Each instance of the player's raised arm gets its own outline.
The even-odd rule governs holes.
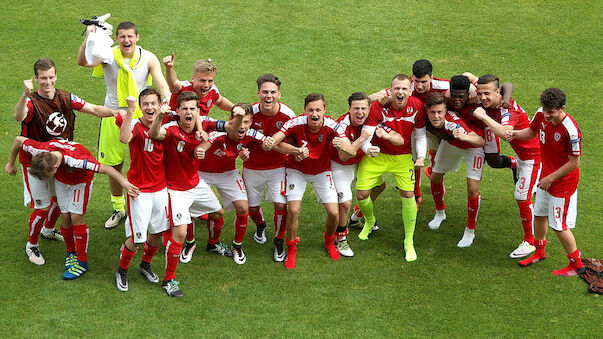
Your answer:
[[[175,62],[175,55],[173,52],[172,54],[163,58],[163,63],[165,67],[167,84],[171,93],[177,93],[181,90],[182,86],[178,79],[177,74],[174,68]]]
[[[86,36],[81,45],[79,49],[77,59],[78,65],[85,67],[95,67],[101,64],[103,59],[99,59],[95,61],[91,64],[88,63],[85,56],[86,48],[86,44],[88,37],[89,34],[96,31],[96,26],[94,25],[88,25],[86,29]]]
[[[220,97],[215,103],[216,106],[222,110],[227,111],[231,111],[234,106],[234,104],[228,99],[222,95],[220,95]]]
[[[157,111],[158,115],[153,122],[149,131],[149,136],[154,139],[158,140],[162,140],[164,139],[166,134],[166,130],[165,129],[161,127],[163,118],[167,114],[168,110],[168,109],[167,105],[161,105],[158,112]]]
[[[497,137],[506,138],[507,131],[513,130],[513,127],[509,125],[504,126],[493,119],[489,116],[487,114],[483,107],[478,107],[473,111],[473,116],[479,119],[487,125]]]
[[[527,127],[521,130],[511,130],[507,131],[504,137],[508,142],[509,142],[514,139],[526,140],[530,140],[536,137],[537,133],[536,131],[531,129],[530,127]]]
[[[171,95],[171,91],[161,70],[161,66],[159,60],[154,54],[150,54],[148,62],[148,70],[151,75],[153,80],[156,84],[157,91],[160,93],[163,102],[167,102]]]
[[[26,118],[27,114],[27,101],[28,97],[33,91],[33,83],[32,79],[27,79],[23,81],[23,91],[21,96],[15,108],[14,113],[14,117],[16,121],[21,122]]]
[[[112,178],[122,186],[127,192],[129,196],[135,197],[139,195],[140,191],[137,187],[132,184],[119,172],[114,168],[108,165],[100,164],[98,173],[105,174]]]
[[[104,106],[97,105],[86,102],[82,108],[78,111],[92,115],[103,118],[106,117],[115,117],[120,114],[124,114],[126,113],[122,110],[115,110],[108,108]]]
[[[374,101],[379,101],[385,97],[389,96],[388,95],[386,89],[384,89],[377,92],[370,95],[369,94],[369,99],[371,102]]]
[[[22,136],[16,136],[10,151],[9,158],[5,167],[5,171],[10,175],[14,176],[16,173],[16,168],[15,163],[18,153],[21,148],[23,143],[27,138]]]
[[[128,107],[122,123],[120,127],[120,136],[119,138],[121,143],[127,144],[130,142],[133,136],[131,129],[133,114],[136,108],[137,99],[131,96],[127,96],[126,100]]]
[[[225,123],[225,129],[227,133],[229,133],[240,130],[241,128],[242,122],[242,118],[243,118],[245,114],[245,110],[241,107],[238,106],[236,107],[233,106],[229,111],[232,111],[232,115],[233,119],[231,119]]]

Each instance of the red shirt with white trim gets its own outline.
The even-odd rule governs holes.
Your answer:
[[[193,150],[201,143],[201,139],[197,138],[195,130],[187,134],[179,127],[178,122],[174,121],[162,126],[166,131],[166,135],[164,141],[164,162],[166,174],[166,180],[168,189],[180,191],[185,191],[193,188],[199,183],[198,168],[198,160],[194,156]]]
[[[388,141],[381,139],[374,135],[371,142],[374,145],[380,147],[382,153],[392,155],[411,154],[411,146],[410,139],[414,128],[423,128],[426,124],[426,117],[423,103],[418,99],[414,97],[409,97],[405,106],[400,110],[395,110],[390,104],[383,106],[377,101],[372,102],[368,118],[364,124],[368,126],[377,126],[381,123],[399,133],[404,139],[404,144],[397,146]]]
[[[467,125],[470,128],[479,135],[483,137],[483,129],[488,126],[482,121],[474,116],[473,112],[476,108],[480,106],[479,104],[473,104],[467,103],[461,110],[457,110],[451,109],[451,111],[455,112]]]
[[[220,94],[218,88],[213,84],[212,86],[206,95],[202,98],[200,98],[198,106],[200,110],[200,114],[207,116],[216,101],[220,98]],[[171,95],[169,104],[171,109],[175,111],[178,106],[177,99],[179,94],[185,91],[189,91],[194,92],[194,90],[191,82],[187,81],[180,81],[181,87],[180,91],[176,93]]]
[[[473,131],[469,125],[453,111],[448,111],[445,115],[445,119],[444,124],[439,130],[444,133],[452,136],[454,130],[459,129],[466,134],[468,134]],[[459,148],[463,149],[476,148],[481,148],[475,146],[470,143],[453,138],[447,141],[448,143]]]
[[[557,170],[569,161],[569,156],[581,156],[581,141],[582,137],[580,129],[574,119],[568,113],[560,123],[554,124],[545,120],[541,107],[535,115],[529,126],[533,130],[537,132],[540,145],[542,160],[542,167],[541,178],[545,177]],[[552,195],[558,197],[570,197],[576,190],[579,178],[579,168],[577,168],[565,176],[553,182],[547,192]]]
[[[330,158],[326,155],[330,153],[331,142],[333,138],[338,137],[342,138],[346,136],[344,128],[334,120],[328,117],[323,117],[323,124],[319,131],[313,133],[307,123],[307,116],[303,115],[286,122],[280,131],[286,135],[286,140],[298,147],[304,146],[308,148],[309,152],[309,156],[305,159],[298,162],[292,154],[287,162],[287,167],[295,169],[305,174],[314,175],[330,170]]]
[[[354,127],[350,120],[350,113],[348,112],[339,117],[337,121],[345,130],[346,135],[351,142],[353,142],[359,138],[362,130],[362,126]],[[340,159],[338,150],[335,148],[331,148],[331,159],[337,163],[343,165],[353,165],[359,163],[364,155],[363,149],[358,149],[356,156],[345,161]]]
[[[261,133],[253,129],[249,129],[242,140],[233,140],[228,137],[227,133],[223,132],[211,132],[209,135],[208,142],[211,142],[211,147],[205,152],[205,158],[199,161],[199,171],[214,173],[221,173],[236,169],[235,162],[239,153],[242,148],[250,148],[251,145],[261,145],[265,139],[265,136]]]
[[[412,76],[410,77],[411,87],[411,92],[412,90],[411,96],[416,98],[420,100],[424,104],[429,93],[434,92],[438,92],[443,94],[450,89],[450,79],[444,79],[433,77],[430,87],[430,90],[423,93],[416,92],[414,88],[414,84],[412,80]],[[387,95],[391,97],[391,87],[385,89]]]

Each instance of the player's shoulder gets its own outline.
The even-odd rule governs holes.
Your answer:
[[[226,136],[227,136],[227,133],[225,132],[213,131],[208,134],[208,141],[211,143],[213,143],[222,139]]]
[[[450,87],[450,80],[441,78],[433,77],[432,82],[432,88],[433,90],[442,91],[448,90]]]
[[[259,108],[260,102],[256,102],[252,104],[252,108],[253,114],[256,114],[260,112],[260,106]]]
[[[214,84],[213,84],[209,91],[210,92],[215,92],[213,93],[218,94],[220,93],[217,86]]]
[[[350,114],[351,113],[347,112],[338,117],[337,122],[341,124],[341,125],[348,126],[351,124],[350,118]]]
[[[279,103],[279,113],[281,113],[289,117],[290,119],[296,117],[295,112],[289,107],[285,104],[281,102],[277,102]]]
[[[307,123],[307,116],[305,115],[300,115],[289,120],[285,123],[283,127],[290,128],[292,128],[298,126],[306,125]]]
[[[182,87],[179,93],[185,91],[193,91],[192,83],[190,81],[186,80],[182,80],[181,79],[180,84]],[[178,94],[177,92],[176,94]]]
[[[566,115],[562,121],[561,120],[561,125],[564,127],[568,134],[570,141],[570,142],[574,143],[575,142],[580,141],[580,130],[577,123],[576,122],[573,118],[573,117],[566,113]]]
[[[418,109],[423,109],[424,106],[422,101],[416,97],[412,96],[408,97],[407,105],[405,106],[410,107],[412,107]]]

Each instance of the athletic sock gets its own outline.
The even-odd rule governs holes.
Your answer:
[[[171,239],[172,235],[172,230],[170,227],[169,229],[163,232],[162,233],[162,243],[164,247],[167,247],[167,244],[170,239]]]
[[[145,263],[151,263],[152,259],[156,253],[158,249],[158,247],[154,247],[145,242],[143,249],[142,262]]]
[[[120,262],[119,267],[124,270],[128,270],[130,263],[132,259],[136,254],[137,253],[137,249],[133,251],[129,250],[123,243],[120,249]]]
[[[523,267],[529,266],[530,265],[536,262],[546,259],[545,252],[545,247],[547,243],[546,239],[541,240],[535,239],[534,241],[534,245],[536,248],[535,252],[529,257],[526,259],[518,261],[518,264]]]
[[[433,182],[430,184],[432,196],[435,204],[436,210],[445,210],[446,207],[444,203],[444,193],[445,195],[444,185],[443,181],[438,183],[433,183]]]
[[[223,218],[221,217],[217,220],[216,220],[209,218],[207,222],[207,226],[209,234],[208,239],[208,244],[213,245],[217,244],[220,240],[220,237],[223,226]]]
[[[338,226],[336,230],[336,241],[339,242],[345,240],[348,233],[348,230],[346,226]]]
[[[358,236],[361,240],[367,240],[369,234],[374,226],[376,220],[373,211],[374,208],[372,199],[369,197],[358,201],[358,205],[364,216],[366,220],[362,230]]]
[[[165,274],[164,281],[168,281],[175,278],[175,272],[177,268],[179,262],[180,254],[182,247],[182,243],[176,242],[172,237],[167,241],[166,252],[165,250],[166,260],[166,270]]]
[[[61,213],[60,214],[60,209],[57,202],[56,197],[51,197],[51,204],[48,211],[45,222],[44,223],[44,227],[51,230],[55,229],[56,222]]]
[[[64,238],[64,240],[66,248],[66,252],[75,252],[76,250],[75,240],[74,236],[73,227],[69,228],[65,228],[61,225],[60,230]]]
[[[517,200],[520,215],[523,229],[524,233],[524,238],[522,239],[532,245],[534,244],[533,227],[533,205],[531,200],[522,200],[524,201]]]
[[[335,236],[335,235],[328,236],[326,232],[324,234],[325,247],[331,259],[335,261],[336,260],[340,259],[340,254],[337,250],[334,244]]]
[[[553,275],[568,277],[575,276],[583,272],[584,270],[583,268],[584,266],[581,260],[580,255],[581,255],[578,249],[571,253],[566,255],[569,260],[569,265],[559,270],[552,271]]]
[[[364,217],[364,215],[362,211],[360,209],[358,205],[355,205],[354,208],[353,212],[350,217],[350,220],[355,221],[357,221]]]
[[[404,227],[404,236],[405,234],[404,243],[405,247],[409,246],[413,246],[413,240],[417,213],[415,200],[412,198],[401,198],[402,202],[402,216]]]
[[[89,230],[86,224],[81,224],[79,225],[73,225],[73,232],[75,240],[76,249],[77,255],[77,260],[81,262],[87,262],[88,241],[89,237]]]
[[[187,228],[186,241],[191,242],[193,242],[195,239],[195,224],[193,220],[192,222],[187,225]]]
[[[125,198],[123,195],[115,196],[111,195],[111,202],[114,210],[120,212],[125,212]]]
[[[249,214],[249,216],[255,224],[256,226],[265,223],[265,221],[263,215],[263,211],[261,207],[258,209],[250,209]],[[276,212],[275,210],[275,214],[276,216]]]
[[[286,228],[287,210],[275,210],[274,215],[275,234],[275,238],[280,239],[284,239],[285,234],[286,232]]]
[[[48,213],[48,210],[34,209],[30,215],[29,222],[29,227],[28,240],[30,244],[34,245],[38,244],[39,235],[43,225]]]
[[[416,202],[420,202],[421,198],[421,192],[420,188],[421,180],[421,174],[422,170],[420,169],[415,169],[415,180],[414,193]]]
[[[295,240],[291,241],[287,239],[286,238],[287,253],[287,257],[284,264],[286,268],[290,269],[294,269],[296,267],[296,263],[297,245],[299,241],[299,237],[298,236]]]
[[[235,227],[234,242],[237,244],[241,244],[243,241],[246,231],[248,222],[249,212],[244,215],[236,214],[235,221]]]
[[[475,229],[476,227],[476,223],[481,201],[481,195],[480,193],[475,197],[468,197],[467,202],[467,223],[466,227],[470,229]]]

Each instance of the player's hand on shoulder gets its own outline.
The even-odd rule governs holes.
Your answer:
[[[175,61],[174,63],[175,58],[175,54],[174,53],[170,53],[172,54],[163,58],[163,64],[167,67],[174,67]]]
[[[379,100],[380,105],[383,106],[387,105],[387,104],[391,103],[392,99],[392,97],[387,95],[382,97]]]
[[[26,95],[28,95],[32,93],[33,91],[33,83],[32,79],[28,79],[23,81],[23,93]]]
[[[9,175],[14,176],[16,175],[16,167],[14,163],[11,164],[10,162],[6,164],[5,169],[5,170]]]
[[[508,99],[506,99],[502,101],[499,107],[501,107],[505,109],[507,109],[511,108],[511,105]]]
[[[238,154],[242,161],[247,161],[249,159],[250,155],[250,153],[248,149],[244,147],[242,147]]]

